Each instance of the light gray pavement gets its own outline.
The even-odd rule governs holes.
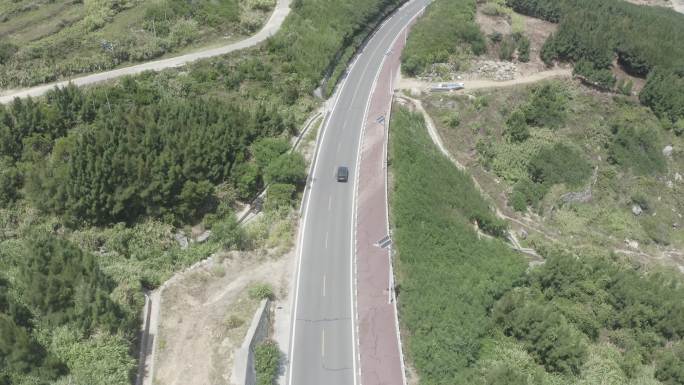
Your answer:
[[[386,21],[369,41],[349,71],[338,92],[330,115],[325,124],[315,166],[309,182],[298,246],[298,261],[288,371],[288,380],[290,385],[345,385],[358,384],[357,342],[353,267],[353,252],[356,241],[353,237],[354,192],[357,178],[356,170],[361,132],[364,125],[372,87],[382,63],[393,42],[415,15],[419,13],[429,0],[412,0]],[[350,178],[348,183],[337,183],[334,172],[339,165],[349,166]],[[394,329],[395,322],[392,318],[385,327]],[[396,346],[396,333],[393,341]]]
[[[254,46],[264,41],[278,31],[289,12],[291,0],[278,0],[275,8],[270,18],[258,33],[246,39],[217,48],[207,49],[192,53],[166,59],[157,60],[104,72],[74,78],[67,80],[19,90],[8,90],[0,92],[0,104],[7,104],[17,97],[21,98],[30,96],[34,97],[42,95],[55,87],[63,87],[71,83],[80,86],[88,85],[114,79],[128,75],[133,75],[148,71],[158,71],[169,68],[179,67],[198,60],[223,55],[238,50]]]

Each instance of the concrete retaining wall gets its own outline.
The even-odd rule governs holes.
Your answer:
[[[256,375],[254,363],[254,350],[258,343],[264,340],[268,337],[269,328],[270,324],[269,319],[269,299],[263,299],[254,316],[242,345],[236,352],[234,358],[234,365],[231,377],[231,381],[233,385],[252,385],[256,384]]]

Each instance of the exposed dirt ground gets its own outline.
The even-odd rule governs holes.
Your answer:
[[[263,282],[271,284],[279,297],[286,298],[291,271],[293,252],[280,257],[250,253],[231,252],[215,257],[209,262],[174,279],[163,292],[154,382],[155,385],[221,385],[230,383],[234,351],[241,345],[259,301],[249,297],[248,290],[254,283]]]

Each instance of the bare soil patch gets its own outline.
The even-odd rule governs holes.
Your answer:
[[[195,269],[181,275],[168,285],[162,296],[161,313],[154,380],[154,385],[220,385],[229,384],[233,365],[233,353],[241,345],[259,301],[250,297],[247,292],[253,284],[262,282],[271,284],[279,299],[287,296],[293,250],[280,257],[257,251],[253,252],[232,252],[214,256],[211,260]]]

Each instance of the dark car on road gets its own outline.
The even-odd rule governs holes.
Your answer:
[[[338,182],[346,182],[348,181],[349,171],[347,167],[343,166],[339,166],[337,170],[337,172],[336,177]]]

